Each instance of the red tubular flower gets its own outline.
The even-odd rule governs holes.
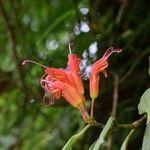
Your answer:
[[[119,53],[120,52],[123,50],[119,48],[116,49],[112,47],[110,48],[104,53],[103,57],[95,62],[92,66],[90,78],[90,95],[92,99],[93,100],[97,98],[99,91],[99,82],[100,78],[99,73],[102,72],[104,73],[105,77],[107,77],[107,73],[105,69],[108,67],[108,59],[111,54],[115,52]]]
[[[92,120],[91,119],[88,114],[85,104],[85,100],[84,96],[79,93],[76,88],[69,84],[65,83],[64,86],[64,90],[62,92],[62,96],[73,106],[79,109],[82,115],[83,119],[86,123],[91,123]]]
[[[53,94],[53,95],[50,100],[49,104],[53,103],[55,97],[55,99],[61,98],[59,97],[62,96],[74,107],[78,108],[80,111],[85,122],[89,123],[91,120],[87,112],[85,104],[85,100],[84,96],[79,93],[74,83],[71,83],[68,79],[72,77],[72,76],[69,77],[70,74],[63,74],[62,73],[61,78],[57,79],[59,78],[53,74],[48,74],[46,77],[41,79],[41,85],[45,90],[46,93],[50,93]],[[50,71],[50,68],[48,68],[49,70],[47,71]],[[59,69],[57,70],[58,72],[59,70]],[[56,71],[56,69],[54,70]],[[60,72],[61,74],[61,71]],[[72,79],[73,81],[73,78]]]
[[[85,99],[83,95],[84,91],[83,84],[80,76],[79,75],[79,65],[80,61],[79,60],[76,56],[75,54],[70,54],[68,57],[69,60],[68,63],[69,70],[64,69],[50,68],[37,63],[29,60],[24,61],[22,64],[27,64],[25,63],[31,62],[39,65],[45,68],[45,73],[40,80],[41,86],[45,91],[44,101],[45,103],[45,97],[47,97],[47,95],[51,95],[50,96],[48,104],[49,105],[53,104],[55,100],[59,99],[61,96],[65,98],[72,106],[78,108],[80,111],[82,115],[83,119],[86,123],[90,123],[92,121],[88,114],[85,104]]]
[[[60,71],[60,73],[59,77],[58,78],[58,73],[55,77],[55,74],[49,74],[43,78],[41,78],[41,85],[44,89],[46,93],[52,93],[57,92],[61,93],[61,94],[71,105],[75,107],[79,107],[81,104],[85,102],[85,98],[78,92],[76,87],[74,83],[69,80],[70,77],[67,77],[70,75],[65,74],[61,74],[62,73],[61,70],[57,69],[54,70],[57,71],[55,70],[59,71],[57,73]],[[48,68],[50,72],[50,70],[52,68]],[[72,79],[73,81],[73,78]]]

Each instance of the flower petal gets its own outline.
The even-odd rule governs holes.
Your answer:
[[[68,77],[67,73],[68,74],[66,70],[64,69],[49,68],[46,68],[45,71],[45,73],[49,75],[50,76],[52,81],[57,81],[58,80],[64,82],[68,82],[69,81]]]
[[[108,58],[112,53],[117,52],[115,53],[119,53],[123,50],[120,48],[115,48],[111,47],[108,49],[107,50],[104,54],[103,57],[105,57],[107,60]]]
[[[69,71],[71,74],[76,87],[79,93],[83,95],[84,93],[84,89],[82,80],[80,75],[79,74],[80,70],[79,65],[81,61],[80,62],[80,58],[78,58],[76,54],[69,54],[68,57],[68,64],[67,62],[69,70]]]
[[[64,82],[64,87],[63,94],[64,98],[73,106],[78,108],[79,106],[85,102],[85,100],[84,96],[79,93],[76,88],[77,87],[73,87],[72,85],[65,83]]]
[[[76,54],[69,54],[68,57],[68,61],[67,66],[68,64],[69,71],[79,73],[80,70],[79,65],[81,61],[80,58],[78,58]]]

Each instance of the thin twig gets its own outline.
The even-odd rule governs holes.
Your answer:
[[[142,53],[140,54],[142,55],[138,55],[138,57],[131,66],[124,76],[122,76],[122,77],[119,81],[119,83],[123,83],[132,73],[136,67],[140,62],[143,58],[145,56],[150,52],[150,47],[149,47]]]
[[[116,118],[116,114],[117,110],[118,100],[119,86],[119,76],[117,74],[113,74],[114,80],[114,85],[113,98],[112,111],[111,112],[113,117]],[[111,150],[111,148],[113,140],[113,136],[112,133],[109,137],[107,145],[107,149],[110,150]]]
[[[116,73],[114,76],[114,87],[113,98],[112,111],[112,115],[115,119],[116,115],[117,108],[118,100],[119,86],[119,77]]]
[[[117,124],[116,123],[115,128],[136,128],[140,126],[141,124],[146,118],[147,117],[146,114],[144,116],[136,121],[132,122],[134,123],[128,124]]]
[[[126,124],[115,124],[114,122],[112,129],[118,129],[122,128],[127,129],[131,129],[138,128],[141,124],[147,117],[146,113],[145,115],[144,115],[139,119],[133,122],[134,123]],[[100,126],[98,127],[104,128],[105,125],[103,123],[95,122],[97,121],[91,123],[91,125],[95,126]]]
[[[127,4],[127,0],[122,0],[121,3],[122,3],[118,12],[116,19],[116,24],[119,24],[122,18],[124,10]]]

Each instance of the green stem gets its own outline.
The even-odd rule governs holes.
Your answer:
[[[89,124],[93,123],[93,121],[89,115],[88,113],[85,105],[83,105],[79,107],[79,109],[82,115],[82,117],[84,121],[84,122]]]
[[[140,127],[140,125],[146,118],[146,113],[144,116],[136,121],[132,122],[134,123],[128,124],[117,124],[116,123],[115,128],[137,128],[139,125]]]
[[[145,115],[136,121],[132,122],[134,123],[126,124],[113,124],[112,130],[113,129],[124,128],[124,129],[128,128],[129,129],[133,129],[139,127],[141,124],[146,118],[146,113]],[[95,121],[91,123],[93,126],[101,126],[99,127],[104,128],[105,125],[102,123],[100,123]]]

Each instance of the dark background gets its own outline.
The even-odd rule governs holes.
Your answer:
[[[106,49],[111,46],[123,48],[122,54],[114,54],[109,58],[108,79],[101,74],[100,93],[96,101],[94,113],[96,120],[104,124],[111,113],[112,109],[113,96],[115,87],[114,83],[118,83],[118,88],[117,92],[118,98],[118,106],[116,116],[117,123],[130,123],[140,118],[137,107],[142,94],[150,85],[148,70],[149,70],[150,40],[150,5],[148,0],[138,0],[134,1],[124,0],[117,1],[113,0],[55,0],[1,0],[0,3],[0,149],[22,150],[37,149],[35,150],[61,149],[72,135],[85,126],[78,110],[72,107],[61,98],[55,105],[48,107],[43,105],[42,100],[44,93],[40,86],[39,81],[44,72],[41,67],[34,65],[21,66],[23,59],[30,59],[50,67],[62,68],[66,68],[68,51],[67,44],[70,40],[74,42],[73,51],[82,59],[84,67],[89,67],[97,58],[101,58]],[[99,127],[92,127],[86,134],[79,143],[76,143],[74,149],[82,149],[86,150],[97,138],[101,130]],[[112,134],[113,141],[111,145],[113,150],[118,150],[129,131],[128,129],[117,129]],[[129,143],[128,149],[140,149],[144,132],[144,122],[141,127],[137,129]],[[88,81],[86,78],[84,82],[86,93],[85,92],[87,106],[89,109],[90,101],[88,86]]]

